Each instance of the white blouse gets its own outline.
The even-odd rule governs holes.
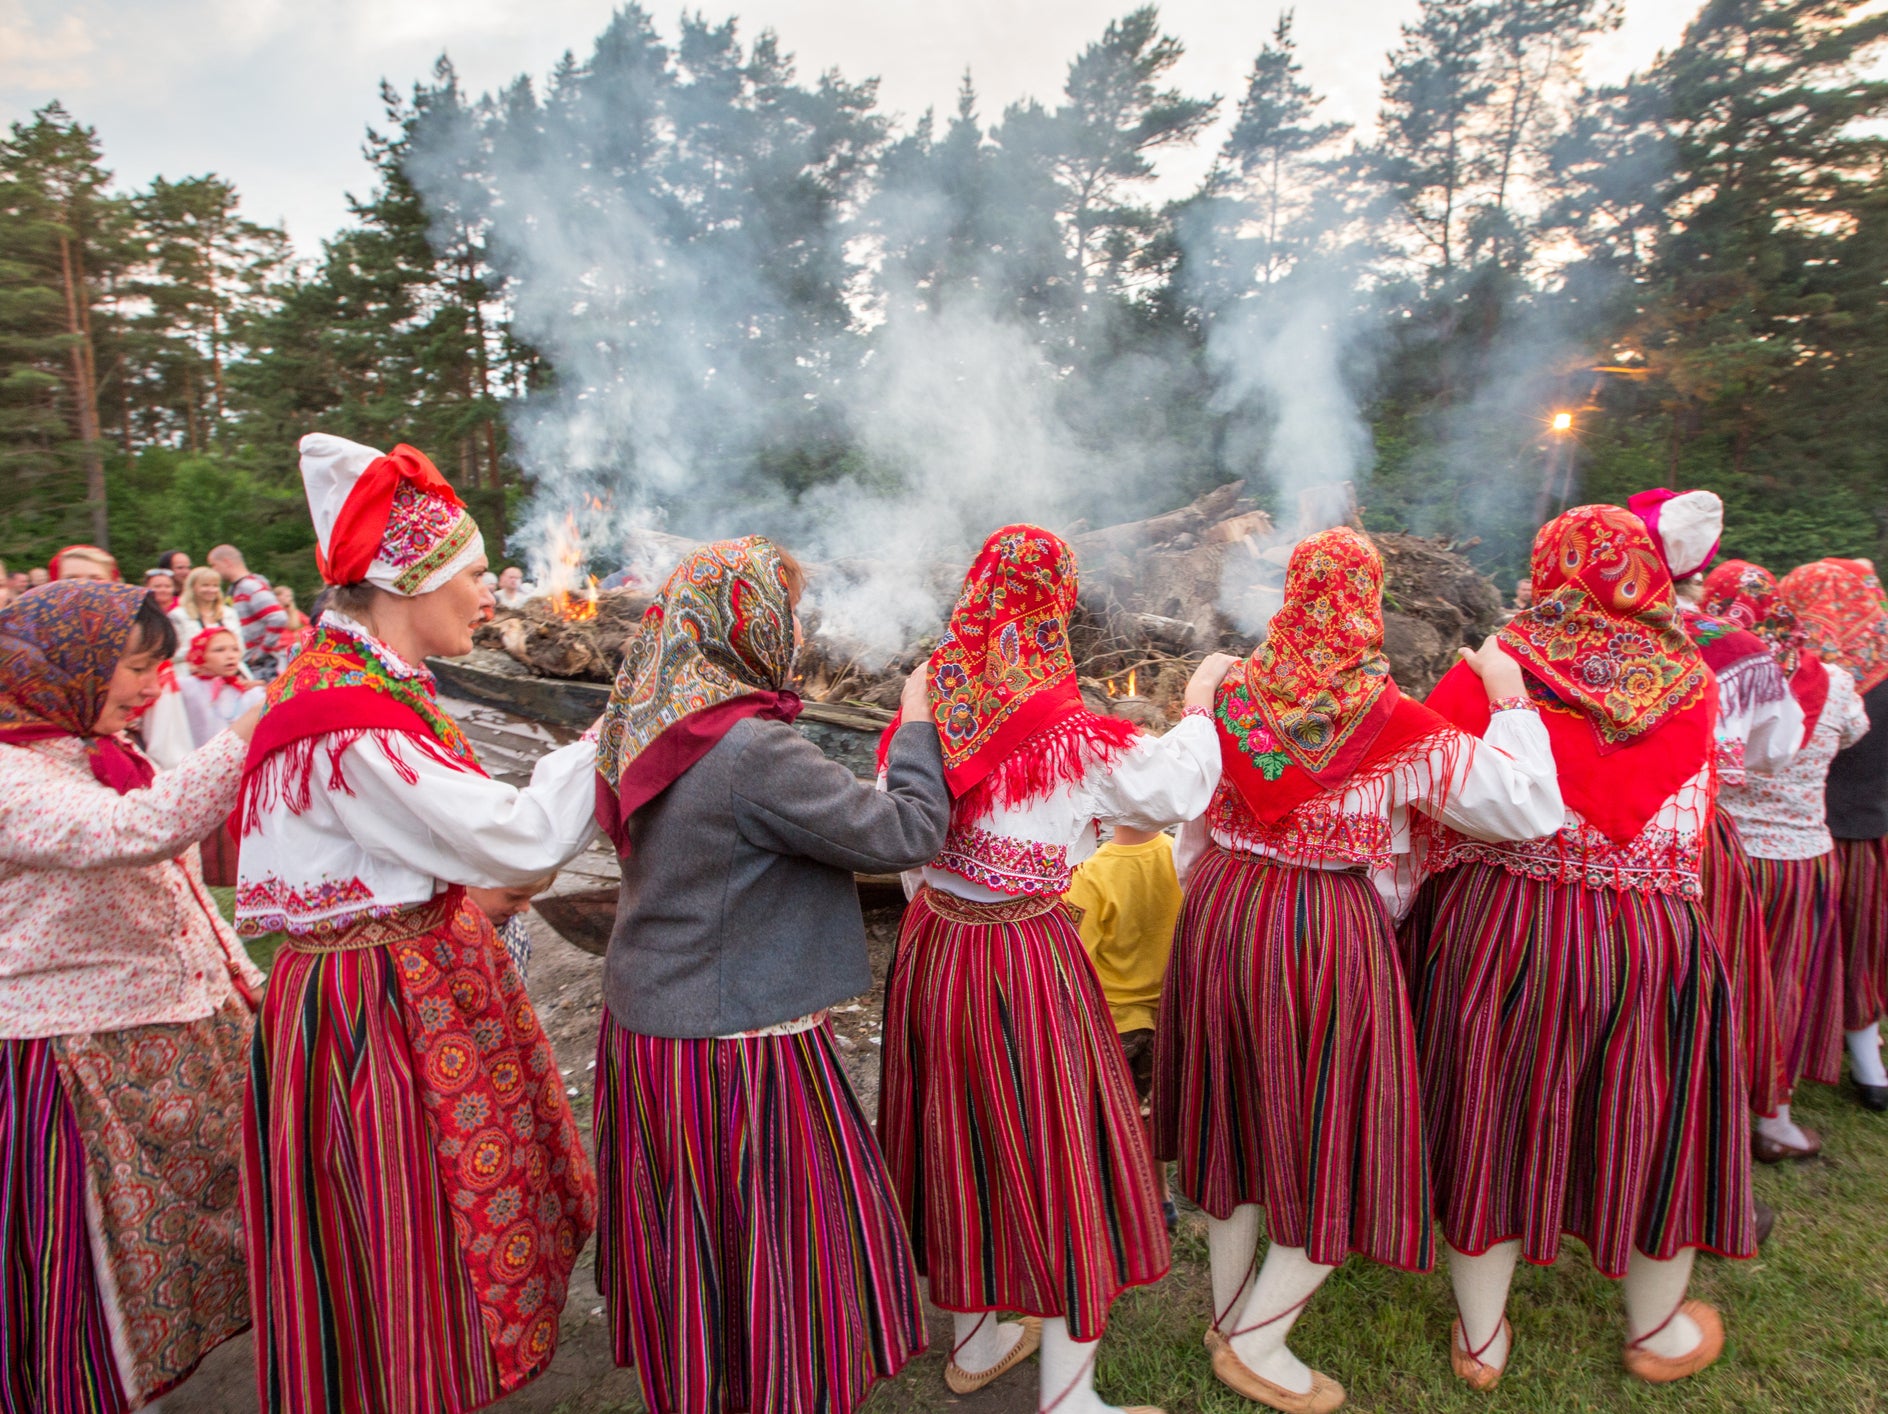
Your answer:
[[[324,933],[425,903],[449,885],[518,888],[556,871],[587,847],[594,833],[595,741],[582,739],[540,758],[527,787],[519,788],[444,763],[399,732],[373,731],[347,747],[332,771],[325,752],[318,752],[308,809],[293,814],[276,793],[241,840],[236,928],[248,936],[267,932]],[[413,667],[351,620],[330,610],[323,626],[352,633],[398,677],[430,676],[426,669]]]
[[[1153,831],[1199,816],[1209,804],[1222,772],[1216,731],[1209,717],[1190,713],[1161,737],[1138,737],[1110,763],[1094,765],[1078,784],[1066,784],[1018,808],[999,806],[972,823],[953,822],[939,855],[921,871],[925,883],[961,898],[989,903],[1021,895],[1059,894],[1067,890],[1074,869],[1097,849],[1099,821]]]
[[[1835,753],[1858,742],[1871,729],[1867,713],[1851,674],[1844,668],[1823,663],[1831,688],[1814,732],[1785,768],[1774,775],[1748,775],[1723,789],[1719,803],[1737,824],[1739,836],[1751,857],[1779,860],[1811,859],[1832,851],[1834,842],[1826,822],[1826,778]],[[1802,717],[1799,708],[1797,731],[1800,738]]]
[[[1237,823],[1244,811],[1217,812],[1182,829],[1175,859],[1183,882],[1210,838],[1223,849],[1277,858],[1299,867],[1339,871],[1360,867],[1356,854],[1321,853],[1314,841],[1340,837],[1367,842],[1371,879],[1393,916],[1399,916],[1413,898],[1424,861],[1412,854],[1411,810],[1421,810],[1461,835],[1488,841],[1522,841],[1554,834],[1566,815],[1546,727],[1536,711],[1509,710],[1494,713],[1483,739],[1459,732],[1457,741],[1434,748],[1427,756],[1333,797],[1309,801],[1288,817],[1306,843],[1300,850],[1283,849],[1240,832]]]
[[[1721,785],[1727,787],[1742,785],[1747,771],[1773,776],[1787,769],[1803,742],[1804,715],[1773,656],[1767,651],[1731,663],[1719,672],[1720,708],[1716,734]]]

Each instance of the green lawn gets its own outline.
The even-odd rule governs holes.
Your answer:
[[[244,939],[245,947],[256,966],[265,972],[269,970],[274,956],[284,940],[282,934],[272,933],[261,937]],[[234,911],[234,889],[226,887],[212,887],[210,891],[225,919],[232,919]]]
[[[1453,1309],[1445,1276],[1409,1277],[1355,1261],[1334,1277],[1297,1325],[1292,1346],[1301,1357],[1344,1383],[1355,1407],[1387,1411],[1772,1410],[1862,1411],[1883,1409],[1888,1377],[1888,1116],[1873,1116],[1829,1088],[1810,1084],[1799,1098],[1798,1117],[1824,1132],[1827,1157],[1807,1165],[1757,1168],[1757,1193],[1780,1211],[1777,1231],[1758,1258],[1746,1263],[1700,1257],[1691,1291],[1724,1312],[1728,1349],[1717,1365],[1692,1380],[1658,1389],[1625,1378],[1619,1364],[1622,1324],[1615,1285],[1596,1275],[1575,1243],[1552,1269],[1522,1267],[1509,1312],[1517,1333],[1516,1355],[1493,1396],[1473,1394],[1450,1374],[1445,1345]],[[1130,1294],[1120,1305],[1100,1362],[1101,1392],[1116,1403],[1158,1403],[1172,1410],[1247,1412],[1253,1407],[1215,1382],[1200,1343],[1209,1291],[1202,1221],[1196,1217],[1183,1231],[1173,1274],[1158,1287]]]

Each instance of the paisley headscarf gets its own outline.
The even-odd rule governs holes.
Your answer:
[[[968,571],[947,628],[929,660],[933,716],[939,729],[947,781],[963,819],[982,815],[993,803],[1015,806],[1081,779],[1097,756],[1105,760],[1135,738],[1133,723],[1096,714],[1082,703],[1069,638],[1069,620],[1077,601],[1077,571],[1073,551],[1060,537],[1035,526],[1016,523],[992,533]]]
[[[104,581],[63,581],[42,586],[0,611],[0,741],[17,745],[66,737],[86,738],[90,766],[97,779],[120,793],[150,785],[155,774],[150,763],[115,736],[93,735],[116,668],[131,642],[136,616],[150,592],[141,587]]]
[[[1531,566],[1533,603],[1499,632],[1500,643],[1560,702],[1577,708],[1589,722],[1602,754],[1621,748],[1700,701],[1711,678],[1699,652],[1682,627],[1673,581],[1640,518],[1616,506],[1590,505],[1571,509],[1543,527],[1534,543]]]
[[[790,689],[795,653],[793,614],[787,571],[776,546],[761,536],[712,543],[692,551],[677,567],[646,612],[639,632],[631,641],[611,693],[598,744],[598,820],[622,853],[627,851],[629,818],[705,755],[738,720],[756,716],[791,722],[800,714],[800,698]]]
[[[1880,579],[1866,561],[1828,558],[1789,571],[1780,585],[1782,596],[1803,625],[1808,647],[1828,662],[1845,667],[1854,677],[1859,691],[1865,693],[1888,678],[1888,606]]]
[[[1715,567],[1706,579],[1703,607],[1708,614],[1748,631],[1764,643],[1777,662],[1805,716],[1804,742],[1814,730],[1828,697],[1828,676],[1814,654],[1804,652],[1805,634],[1794,610],[1786,601],[1774,576],[1764,567],[1742,560],[1728,560]]]
[[[1453,736],[1447,723],[1419,705],[1403,699],[1391,679],[1389,662],[1383,651],[1382,561],[1374,545],[1356,530],[1340,527],[1312,534],[1292,549],[1281,605],[1271,621],[1266,642],[1220,687],[1214,708],[1228,779],[1263,825],[1281,818],[1313,795],[1342,787],[1362,770],[1433,736]]]

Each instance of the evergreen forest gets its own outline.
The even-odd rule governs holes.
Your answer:
[[[1888,538],[1888,200],[1881,51],[1888,14],[1859,0],[1707,0],[1672,49],[1619,85],[1590,86],[1582,57],[1619,19],[1618,0],[1425,0],[1382,65],[1379,111],[1369,131],[1330,121],[1304,77],[1289,12],[1281,14],[1239,93],[1188,94],[1172,78],[1183,44],[1152,5],[1120,14],[1070,59],[1060,93],[1000,106],[967,75],[952,112],[890,115],[870,77],[799,73],[783,36],[693,14],[668,27],[633,3],[549,73],[474,95],[443,56],[422,83],[385,87],[349,222],[313,253],[245,215],[240,191],[213,172],[125,188],[85,114],[49,103],[0,138],[0,556],[16,569],[76,540],[107,544],[132,573],[164,549],[234,541],[272,578],[313,588],[312,540],[292,449],[309,429],[426,449],[513,557],[548,511],[614,498],[686,534],[808,524],[845,500],[922,476],[1027,477],[1039,462],[1095,494],[1064,501],[1072,516],[1151,514],[1237,476],[1284,513],[1308,486],[1348,478],[1369,524],[1455,538],[1492,574],[1523,573],[1532,529],[1555,508],[1659,485],[1716,488],[1730,506],[1725,551],[1783,569],[1823,554],[1882,556]],[[1015,390],[971,377],[1021,359],[1041,385],[973,435],[884,412],[933,399],[905,379],[916,350],[960,361],[964,395],[988,412]],[[1178,197],[1157,179],[1176,153],[1217,142],[1206,179]]]

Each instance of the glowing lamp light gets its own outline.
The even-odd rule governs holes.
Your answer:
[[[1557,433],[1566,433],[1571,430],[1573,422],[1573,416],[1571,412],[1561,411],[1553,414],[1551,421],[1551,429]]]

